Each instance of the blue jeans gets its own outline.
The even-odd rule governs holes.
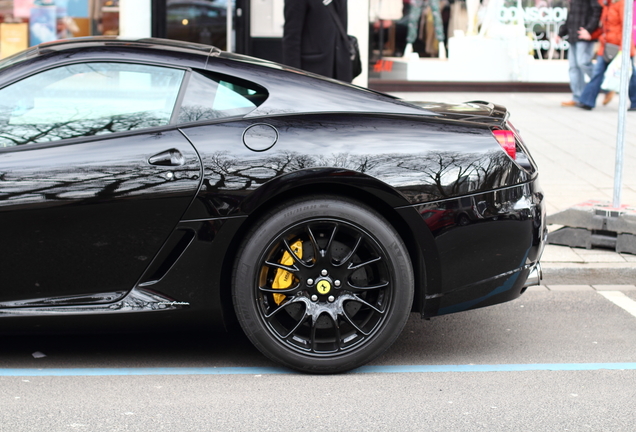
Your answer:
[[[579,102],[590,107],[595,107],[597,98],[603,81],[605,72],[609,64],[605,62],[602,56],[597,56],[596,64],[594,68],[592,77],[589,83],[585,87],[581,96]],[[630,59],[632,70],[632,74],[629,83],[628,90],[630,102],[630,108],[636,108],[636,71],[634,68],[633,59]]]
[[[585,79],[585,75],[592,78],[593,68],[592,60],[594,56],[594,42],[584,41],[578,41],[570,45],[568,54],[570,86],[573,96],[573,100],[580,103],[580,97],[586,84]]]

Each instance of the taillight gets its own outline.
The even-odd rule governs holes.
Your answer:
[[[492,132],[498,142],[506,153],[514,160],[516,159],[516,144],[514,134],[511,130],[493,130]]]

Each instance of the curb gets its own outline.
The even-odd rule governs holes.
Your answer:
[[[630,291],[636,291],[636,285],[553,285],[548,285],[542,284],[541,286],[530,286],[526,292],[562,292],[585,291],[600,292],[617,291],[625,292]]]
[[[542,263],[543,277],[541,285],[633,285],[636,281],[636,265],[631,263]]]

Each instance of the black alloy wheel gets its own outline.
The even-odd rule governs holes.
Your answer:
[[[316,373],[336,373],[349,370],[368,362],[386,350],[397,338],[406,322],[411,308],[413,296],[413,271],[408,253],[398,234],[386,220],[367,206],[347,199],[331,197],[315,197],[292,201],[273,209],[251,229],[239,252],[235,267],[233,289],[234,306],[241,326],[254,345],[269,358],[300,371]]]

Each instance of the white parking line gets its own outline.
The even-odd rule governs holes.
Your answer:
[[[598,291],[598,293],[602,295],[609,300],[618,306],[622,308],[632,315],[636,317],[636,301],[633,300],[620,291]]]

